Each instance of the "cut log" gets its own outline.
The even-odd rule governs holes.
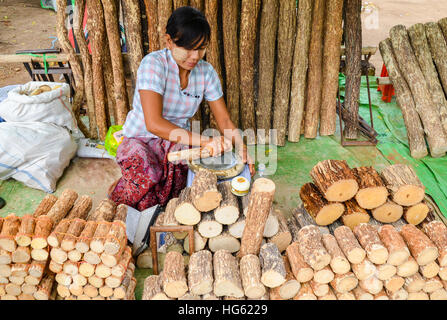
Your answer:
[[[53,221],[49,216],[45,215],[37,218],[36,221],[35,229],[33,237],[30,245],[34,249],[42,249],[46,248],[48,244],[47,239],[47,238],[50,234],[53,226],[54,226]]]
[[[405,282],[405,279],[399,276],[396,275],[391,278],[385,281],[384,280],[384,285],[387,291],[390,292],[395,292],[402,288]]]
[[[395,56],[393,50],[391,41],[389,38],[378,43],[382,58],[385,64],[396,93],[396,101],[402,112],[405,125],[407,129],[407,135],[409,143],[411,157],[418,159],[422,158],[428,154],[421,120],[417,111],[415,105],[410,89],[400,70]]]
[[[351,292],[347,292],[343,293],[335,292],[336,296],[338,300],[356,300],[355,295]]]
[[[248,254],[241,258],[240,263],[240,274],[245,295],[249,298],[254,299],[258,299],[264,295],[266,291],[266,289],[261,281],[261,265],[260,260],[256,255]]]
[[[447,90],[447,69],[445,65],[447,62],[447,47],[445,38],[445,34],[441,31],[441,26],[445,31],[445,23],[441,19],[439,25],[435,22],[429,22],[425,23],[425,30],[428,41],[430,47],[431,55],[436,66],[437,71],[445,93]]]
[[[271,243],[266,243],[261,247],[260,254],[260,258],[262,269],[262,275],[261,280],[264,285],[270,288],[278,287],[283,284],[286,280],[286,272],[284,262],[278,249],[275,244]]]
[[[231,181],[221,182],[217,187],[218,191],[222,194],[222,200],[220,204],[214,211],[214,216],[217,222],[228,225],[233,224],[238,219],[239,215],[239,209],[237,197],[231,192]]]
[[[153,267],[152,260],[152,254],[150,248],[149,248],[145,250],[139,255],[138,256],[136,263],[137,267],[140,269],[148,269]]]
[[[355,176],[359,186],[359,190],[355,196],[356,201],[362,208],[367,209],[373,209],[378,207],[382,205],[386,202],[388,195],[388,191],[383,181],[377,172],[373,167],[359,167],[352,170]]]
[[[364,280],[360,280],[359,283],[360,288],[374,295],[380,292],[383,288],[383,284],[376,276],[372,276]]]
[[[57,197],[51,194],[47,194],[42,200],[38,206],[35,210],[33,214],[33,217],[36,218],[42,215],[46,215],[48,212],[58,199]]]
[[[280,252],[282,252],[286,250],[286,249],[292,241],[292,236],[287,225],[287,221],[282,212],[281,211],[277,209],[273,211],[273,214],[276,218],[278,222],[278,227],[279,225],[278,232],[272,237],[270,237],[268,241],[275,244],[278,248]],[[232,232],[229,229],[230,233]],[[265,234],[265,230],[264,228],[264,232]]]
[[[102,263],[101,263],[97,265],[95,269],[95,275],[99,277],[104,279],[110,276],[111,274],[111,268]]]
[[[279,222],[277,217],[273,214],[273,210],[271,210],[268,216],[265,224],[263,233],[263,237],[268,238],[275,236],[278,233],[279,229]]]
[[[380,239],[387,249],[389,254],[387,262],[388,263],[395,266],[398,266],[405,262],[410,256],[410,252],[404,240],[397,230],[391,225],[383,225],[378,229],[379,237]]]
[[[430,209],[429,208],[426,203],[422,202],[421,203],[414,205],[410,207],[405,207],[404,209],[403,218],[409,223],[415,225],[417,225],[423,221],[424,221],[427,216]]]
[[[208,239],[203,237],[196,231],[194,231],[194,252],[196,252],[204,249],[207,243]],[[183,245],[184,251],[189,252],[189,237],[188,237],[184,239]]]
[[[46,215],[52,219],[53,225],[57,225],[67,214],[73,206],[78,196],[77,192],[73,190],[69,189],[65,189],[61,194],[58,199],[48,212]]]
[[[299,291],[295,297],[293,297],[293,300],[317,300],[317,298],[313,291],[309,281],[304,283],[302,283]]]
[[[166,206],[165,211],[163,215],[163,226],[178,226],[179,224],[176,218],[175,217],[175,211],[178,204],[178,198],[171,198]],[[187,232],[173,232],[173,234],[175,238],[180,240],[186,238],[188,234]]]
[[[244,228],[245,228],[245,219],[246,219],[244,215],[240,215],[237,221],[228,227],[228,230],[230,234],[236,238],[240,239],[242,237]]]
[[[417,291],[419,292],[409,292],[408,295],[407,300],[430,300],[430,298],[428,294],[422,291]]]
[[[21,217],[21,223],[17,233],[15,236],[15,240],[18,246],[26,247],[30,245],[32,240],[32,237],[34,233],[35,225],[35,218],[31,215],[28,215],[28,214]]]
[[[420,273],[417,272],[413,275],[405,278],[404,289],[408,291],[407,292],[411,293],[415,293],[421,291],[424,287],[426,282],[424,278],[422,277]]]
[[[315,296],[320,297],[327,295],[330,291],[330,288],[328,284],[323,284],[312,280],[311,282],[310,280],[310,285]]]
[[[33,276],[34,277],[39,278],[43,276],[46,264],[46,262],[36,261],[32,261],[28,270],[29,275]]]
[[[382,290],[382,291],[375,295],[374,296],[374,300],[389,300],[389,299],[388,295],[387,295],[385,290]]]
[[[18,232],[21,223],[21,219],[14,214],[10,214],[4,218],[2,228],[0,234],[0,249],[10,252],[12,252],[16,249],[17,245],[14,238]]]
[[[127,242],[126,227],[126,223],[120,220],[117,220],[112,223],[104,242],[104,253],[111,255],[116,255],[121,253],[125,246]]]
[[[11,265],[7,264],[9,265],[0,265],[0,277],[9,277],[11,274]]]
[[[332,223],[340,217],[343,213],[345,209],[343,204],[335,202],[328,202],[319,191],[316,186],[312,183],[306,183],[301,187],[300,192],[300,197],[306,210],[312,217],[318,225],[328,225]]]
[[[444,289],[442,288],[430,293],[430,300],[447,300],[447,291]]]
[[[82,257],[82,252],[81,254],[78,250],[74,249],[74,250],[69,251],[67,255],[68,259],[73,262],[78,262],[80,261]]]
[[[412,255],[416,260],[421,267],[427,264],[436,260],[438,256],[438,250],[434,243],[420,230],[413,225],[409,224],[402,227],[400,232],[402,236],[407,244],[410,251]]]
[[[344,203],[346,209],[342,215],[341,217],[341,221],[352,230],[357,226],[362,223],[368,223],[370,219],[370,215],[368,214],[366,210],[359,206],[355,199],[351,199],[345,202]]]
[[[428,279],[437,276],[440,270],[440,268],[438,264],[434,261],[430,263],[423,266],[420,266],[419,269],[420,273],[426,278]]]
[[[334,278],[330,283],[333,289],[338,293],[346,293],[352,290],[356,287],[358,283],[358,279],[357,278],[354,274],[353,272],[348,272],[344,274],[335,274]]]
[[[357,287],[352,291],[357,300],[374,300],[374,295],[370,294],[372,293],[367,292],[360,287]]]
[[[21,286],[17,284],[11,283],[10,283],[5,286],[5,289],[7,295],[18,297],[16,296],[18,296],[22,293],[21,288]],[[5,297],[4,295],[3,297]]]
[[[306,263],[300,251],[298,242],[294,242],[288,246],[286,250],[286,254],[288,258],[292,271],[296,279],[301,283],[310,281],[313,277],[314,272],[312,268]]]
[[[420,67],[428,86],[429,92],[430,90],[432,100],[435,105],[440,115],[441,122],[443,126],[444,131],[447,132],[447,103],[441,83],[438,76],[438,72],[434,64],[432,55],[425,31],[424,24],[418,23],[408,28],[408,32],[412,46]],[[437,32],[438,40],[443,42],[443,36],[439,32],[439,26]],[[438,49],[440,44],[435,44]],[[444,43],[444,48],[447,48]],[[442,70],[440,72],[442,75]],[[447,55],[443,56],[447,57]]]
[[[61,272],[55,275],[55,281],[59,284],[66,286],[69,286],[72,282],[72,276],[69,275],[63,272]]]
[[[314,272],[314,275],[313,280],[319,283],[324,284],[330,283],[334,278],[334,274],[330,267],[328,266],[327,266],[322,269]]]
[[[240,9],[239,50],[240,98],[241,129],[243,130],[256,128],[255,118],[254,83],[254,72],[256,44],[257,24],[257,13],[256,4],[257,0],[243,0]]]
[[[0,249],[0,265],[4,265],[9,264],[12,262],[12,253],[2,249]]]
[[[215,219],[215,214],[213,214],[213,212],[202,213],[202,218],[198,225],[197,229],[201,236],[208,238],[216,237],[222,233],[223,228],[222,224]]]
[[[397,221],[402,217],[403,213],[403,208],[402,206],[397,204],[392,201],[388,200],[386,203],[372,210],[372,214],[374,218],[378,221],[385,223],[392,223]]]
[[[111,226],[111,223],[103,221],[99,221],[97,225],[95,232],[90,242],[90,247],[91,251],[92,251],[99,254],[103,252],[104,250],[104,245],[105,239],[110,230]]]
[[[109,221],[107,222],[113,221],[116,211],[116,205],[113,201],[106,199],[105,199],[100,202],[98,206],[95,210],[91,212],[87,218],[88,221]]]
[[[298,240],[298,233],[300,228],[298,224],[297,223],[296,219],[292,216],[287,220],[287,224],[292,236],[292,242],[297,242]]]
[[[62,272],[63,268],[63,262],[62,264],[55,261],[56,260],[51,259],[48,269],[52,272],[54,273],[58,273]]]
[[[306,262],[310,266],[316,271],[321,270],[331,262],[331,256],[326,250],[322,242],[322,237],[318,227],[313,225],[309,225],[299,230],[299,249]]]
[[[329,201],[336,201],[341,202],[346,201],[354,197],[358,190],[358,184],[352,171],[347,164],[345,160],[324,160],[315,165],[310,172],[310,176],[312,177],[313,181],[318,188],[324,195],[325,198]]]
[[[76,250],[80,252],[81,253],[85,253],[89,251],[90,247],[90,242],[94,235],[98,224],[96,221],[87,221],[85,225],[83,230],[79,236],[75,246]]]
[[[137,282],[136,278],[132,277],[130,281],[130,283],[127,289],[126,295],[124,299],[125,300],[136,300],[135,297],[135,290],[137,283]]]
[[[54,229],[51,233],[47,238],[47,243],[54,248],[55,248],[59,247],[62,240],[70,225],[71,221],[72,220],[66,219],[64,219],[60,221],[60,222]]]
[[[294,297],[299,291],[300,287],[301,289],[301,284],[296,280],[291,269],[287,256],[283,256],[284,263],[286,272],[286,281],[280,286],[273,289],[279,291],[279,296],[283,298],[284,299],[290,299]]]
[[[104,286],[104,279],[97,277],[99,276],[93,275],[89,277],[88,278],[88,283],[98,289]]]
[[[214,293],[217,297],[226,296],[230,296],[240,298],[244,296],[244,292],[243,288],[237,259],[229,252],[225,250],[220,250],[215,253],[213,257],[214,277]]]
[[[419,266],[416,261],[412,256],[409,256],[407,260],[403,263],[398,266],[397,270],[397,274],[402,277],[408,277],[413,275],[418,272],[419,268]]]
[[[114,290],[112,288],[105,286],[101,286],[98,291],[99,295],[105,298],[108,298],[113,296],[113,294]]]
[[[362,262],[366,255],[365,251],[360,245],[350,228],[345,226],[339,226],[334,231],[334,235],[341,249],[345,255],[348,260],[352,263],[358,263]]]
[[[12,277],[21,277],[23,278],[28,275],[29,266],[30,266],[29,264],[21,263],[11,264],[11,273],[10,280],[12,275]],[[23,284],[23,281],[22,282]]]
[[[386,263],[385,264],[377,265],[375,265],[375,266],[377,270],[377,278],[380,280],[384,281],[389,279],[394,276],[397,272],[397,267],[393,265]]]
[[[355,227],[353,231],[359,242],[365,250],[370,261],[375,264],[384,264],[388,259],[388,251],[380,239],[378,234],[377,227],[367,223],[362,223]]]
[[[197,210],[193,204],[191,196],[191,188],[187,187],[181,191],[179,197],[177,207],[174,213],[175,217],[179,223],[186,225],[194,225],[200,222],[201,218],[200,210]]]
[[[272,206],[273,198],[275,191],[275,185],[273,181],[265,178],[259,178],[253,183],[248,206],[246,218],[246,225],[244,229],[241,241],[241,246],[239,254],[240,258],[246,254],[258,254],[261,246],[265,225]]]
[[[208,239],[208,245],[209,249],[213,252],[224,249],[232,253],[238,252],[241,246],[239,239],[233,237],[228,231],[226,227],[223,232],[219,235],[215,237],[211,238]]]
[[[22,293],[27,295],[31,295],[32,299],[33,298],[32,296],[37,290],[37,289],[36,285],[32,285],[25,283],[23,285],[22,283],[21,289]]]
[[[69,212],[66,217],[68,219],[73,219],[77,218],[82,219],[86,219],[86,218],[92,207],[92,199],[91,197],[87,195],[83,195],[77,199],[72,208]]]
[[[322,234],[322,240],[324,245],[326,249],[331,256],[331,260],[330,265],[334,273],[339,274],[343,274],[347,273],[350,269],[350,264],[343,253],[338,244],[336,239],[333,235],[329,234]]]
[[[440,278],[436,276],[437,277],[435,277],[428,279],[423,279],[425,280],[425,284],[423,290],[425,292],[430,294],[431,293],[442,288],[443,288],[443,284]]]
[[[97,264],[101,263],[101,261],[100,254],[97,253],[90,250],[91,251],[86,252],[84,255],[83,259],[87,262],[93,265],[97,265]]]
[[[163,291],[161,287],[161,279],[159,275],[151,275],[144,280],[144,287],[142,296],[142,300],[169,300],[169,299]]]
[[[439,274],[438,272],[439,277],[443,280],[447,280],[447,267],[440,267]]]
[[[200,170],[195,176],[192,184],[190,189],[190,193],[192,201],[196,209],[202,212],[207,212],[217,208],[221,202],[222,196],[217,187],[217,176],[209,170]]]
[[[396,291],[397,292],[392,292],[388,290],[385,290],[391,301],[392,300],[407,300],[408,298],[408,292],[404,289],[402,288]]]
[[[54,274],[46,274],[43,278],[35,293],[33,295],[36,300],[49,300],[52,290],[55,278]]]
[[[17,247],[17,249],[13,252],[11,256],[13,264],[14,263],[27,263],[30,261],[31,257],[30,248],[28,247]]]
[[[116,266],[112,267],[111,271],[112,275],[119,277],[122,277],[125,273],[128,268],[134,266],[134,265],[135,264],[131,263],[132,257],[132,251],[130,247],[126,247],[123,253],[120,258],[119,262]]]
[[[75,249],[76,242],[77,238],[81,233],[86,223],[84,219],[76,218],[71,221],[69,228],[68,228],[66,233],[60,245],[63,250],[68,252],[74,249]]]
[[[311,31],[309,49],[309,55],[308,64],[309,64],[307,84],[307,96],[305,117],[304,136],[307,138],[315,138],[317,135],[319,121],[321,100],[322,82],[323,42],[323,36],[325,8],[325,0],[318,0],[313,2]]]
[[[430,222],[423,225],[423,230],[428,237],[433,241],[438,249],[439,254],[438,261],[440,266],[443,267],[447,266],[447,228],[444,223],[440,221],[435,220]]]
[[[79,286],[81,286],[83,287],[87,285],[87,278],[84,276],[80,274],[77,274],[73,276],[73,283]]]
[[[193,254],[190,259],[188,271],[188,281],[189,291],[193,294],[197,295],[201,295],[209,293],[213,291],[213,277],[212,256],[211,252],[207,250],[202,250]]]
[[[180,297],[185,294],[188,290],[185,273],[185,268],[184,264],[183,257],[180,253],[176,252],[170,252],[166,254],[163,272],[163,276],[162,280],[163,284],[163,289],[167,296],[172,298],[176,298]]]
[[[359,280],[365,280],[370,277],[375,275],[378,273],[376,268],[374,264],[367,258],[366,257],[363,261],[357,264],[352,264],[352,270],[356,276]]]

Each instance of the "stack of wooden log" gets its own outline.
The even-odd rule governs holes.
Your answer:
[[[229,181],[217,184],[217,177],[209,171],[201,171],[196,174],[191,187],[183,189],[178,198],[174,198],[169,201],[164,212],[159,215],[155,224],[163,226],[190,225],[194,226],[194,252],[206,249],[213,252],[223,249],[232,253],[239,252],[241,245],[241,241],[246,224],[250,194],[243,197],[237,197],[231,191],[231,185]],[[281,211],[270,209],[262,235],[263,241],[277,244],[282,252],[291,243],[291,235],[287,226],[287,221]],[[183,254],[186,264],[188,264],[189,254],[189,240],[186,232],[176,232],[165,235],[165,244],[158,252],[159,269],[163,269],[164,262],[166,254],[173,251]],[[137,263],[138,268],[152,268],[152,255],[150,249],[148,249],[138,256]]]
[[[402,112],[407,132],[411,156],[415,158],[422,158],[428,154],[426,140],[431,157],[443,157],[447,150],[447,71],[446,67],[447,51],[447,18],[443,18],[437,22],[419,23],[407,28],[402,25],[393,26],[390,31],[390,37],[381,42],[379,48],[393,85],[396,91],[396,100]]]
[[[325,160],[315,164],[310,173],[314,183],[307,183],[300,188],[300,196],[304,207],[314,219],[316,224],[324,226],[329,225],[338,220],[353,230],[358,224],[368,222],[371,216],[383,223],[394,223],[403,217],[409,224],[417,225],[423,222],[430,210],[424,199],[425,195],[425,188],[413,168],[407,165],[399,164],[391,165],[383,169],[380,174],[372,167],[360,167],[351,169],[344,160]]]

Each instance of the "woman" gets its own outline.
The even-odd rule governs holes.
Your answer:
[[[236,130],[227,111],[219,78],[213,67],[203,60],[210,37],[210,27],[204,15],[199,11],[191,7],[181,7],[174,11],[168,21],[166,28],[166,48],[149,54],[144,57],[138,70],[136,86],[133,103],[133,110],[128,113],[123,129],[125,138],[118,148],[116,159],[122,171],[122,177],[110,188],[109,197],[117,203],[124,203],[141,211],[156,204],[165,205],[170,198],[176,197],[186,185],[188,167],[185,163],[175,164],[167,161],[167,153],[177,151],[187,146],[203,147],[208,148],[213,157],[232,148],[232,143],[240,147],[238,151],[244,162],[247,162],[247,150],[240,135],[236,134],[230,139],[223,137],[206,137],[190,131],[189,121],[198,109],[202,99],[206,99],[215,118],[221,134],[227,129]],[[254,175],[254,165],[249,161],[250,174]]]

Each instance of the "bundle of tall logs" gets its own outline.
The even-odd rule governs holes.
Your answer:
[[[143,300],[232,300],[255,299],[288,300],[442,300],[447,299],[447,227],[431,213],[423,215],[422,221],[408,224],[400,215],[397,219],[393,210],[388,208],[375,216],[367,211],[395,201],[406,208],[419,204],[424,192],[422,185],[411,167],[396,165],[383,169],[380,175],[369,167],[350,169],[344,161],[328,160],[315,165],[311,173],[315,183],[307,186],[301,191],[318,200],[318,211],[309,207],[307,198],[303,199],[303,206],[298,207],[289,219],[281,218],[277,221],[284,221],[283,233],[288,233],[289,239],[281,241],[265,240],[263,232],[267,229],[267,221],[272,214],[272,209],[275,186],[271,180],[263,178],[255,180],[248,198],[242,199],[239,210],[229,207],[223,183],[217,185],[211,174],[206,172],[196,176],[190,188],[174,204],[168,205],[161,221],[170,221],[167,225],[178,224],[174,219],[187,219],[191,225],[199,225],[197,235],[203,238],[201,232],[210,232],[207,247],[200,242],[187,262],[179,251],[170,251],[166,254],[161,274],[148,276],[144,282]],[[233,241],[226,241],[216,246],[209,242],[232,221],[237,221],[245,215],[245,221],[240,242],[233,247]],[[353,215],[368,215],[369,219],[338,219],[347,206]],[[324,163],[333,173],[332,178],[324,174]],[[345,172],[344,179],[335,179],[335,172]],[[356,176],[362,176],[371,183],[359,183]],[[225,203],[225,216],[219,211]],[[397,172],[395,180],[389,177]],[[364,210],[357,202],[368,208]]]
[[[388,71],[390,79],[396,91],[396,101],[402,112],[407,133],[411,156],[415,158],[422,158],[429,153],[433,157],[443,157],[447,150],[447,70],[446,66],[447,56],[447,17],[436,22],[418,23],[408,28],[402,25],[397,25],[390,29],[389,38],[380,42],[379,48],[384,62]]]
[[[86,195],[80,196],[73,190],[67,188],[59,196],[47,195],[38,206],[33,215],[16,216],[11,214],[0,220],[0,267],[1,273],[0,296],[2,300],[35,300],[61,299],[98,300],[133,299],[136,281],[133,275],[135,267],[132,261],[131,250],[127,245],[126,224],[127,207],[123,205],[117,206],[109,200],[103,200],[92,213],[92,198]]]

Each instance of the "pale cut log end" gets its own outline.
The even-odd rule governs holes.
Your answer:
[[[330,224],[337,220],[343,213],[345,209],[344,205],[340,203],[335,203],[324,206],[321,210],[320,210],[315,219],[317,224],[320,225],[325,226]]]
[[[222,199],[222,195],[218,192],[214,191],[206,191],[201,198],[193,200],[194,206],[201,212],[208,212],[217,208],[219,205]]]
[[[430,300],[430,298],[428,294],[422,291],[418,291],[420,292],[412,292],[408,293],[407,301],[408,300]]]
[[[355,264],[361,263],[364,259],[366,256],[366,251],[360,248],[355,248],[349,252],[347,256],[348,260],[352,263]]]
[[[164,286],[164,290],[167,296],[171,298],[178,298],[182,296],[188,291],[188,287],[184,281],[172,281]]]
[[[397,272],[397,276],[398,275],[402,277],[409,277],[417,273],[419,269],[419,267],[417,263],[413,258],[409,259],[405,262],[398,266]]]
[[[410,255],[409,251],[404,249],[399,249],[401,250],[395,250],[394,252],[390,252],[389,255],[387,262],[387,263],[395,266],[399,266],[405,262],[406,261],[407,261]]]
[[[279,295],[284,299],[290,299],[294,297],[299,291],[301,287],[300,283],[297,280],[293,279],[294,280],[290,280],[283,284],[279,290]]]
[[[195,225],[199,223],[201,219],[201,215],[200,213],[192,204],[188,203],[184,203],[176,209],[174,215],[178,222],[185,225]]]
[[[405,281],[404,278],[403,278],[399,276],[395,276],[393,277],[387,281],[385,281],[385,288],[390,291],[392,292],[396,292],[397,291],[403,287]]]
[[[378,274],[377,275],[378,279],[384,281],[389,279],[393,277],[397,272],[397,270],[396,266],[389,264],[384,264],[380,266],[376,266],[378,270]]]
[[[248,287],[245,291],[245,296],[246,294],[247,298],[254,299],[258,299],[262,297],[265,293],[266,291],[265,287],[257,286],[253,286],[249,288]]]
[[[429,208],[425,203],[419,203],[407,209],[407,210],[404,215],[405,220],[410,224],[417,225],[424,221],[427,216],[430,209]]]
[[[358,279],[354,277],[348,277],[346,278],[341,280],[339,283],[337,287],[339,292],[342,293],[347,293],[357,287],[358,283]]]
[[[268,271],[262,274],[261,281],[264,285],[270,288],[274,288],[279,286],[283,284],[286,280],[282,275],[275,271],[271,270]]]
[[[378,245],[374,245],[368,253],[367,255],[368,255],[369,260],[375,264],[380,265],[385,264],[388,259],[389,254],[388,251],[385,247]]]
[[[239,298],[241,298],[245,295],[242,289],[231,281],[226,280],[222,280],[218,282],[214,281],[214,293],[217,297],[228,296]]]
[[[416,260],[417,262],[420,266],[424,266],[436,260],[438,256],[438,249],[435,247],[427,247],[419,254]]]
[[[346,179],[344,180],[340,180],[336,182],[329,187],[325,193],[325,198],[329,201],[343,202],[353,198],[356,194],[358,190],[358,182],[354,179]]]
[[[342,215],[341,219],[344,225],[349,227],[352,230],[357,226],[362,223],[368,223],[370,219],[370,215],[368,214],[357,212],[359,213],[355,213],[347,215]]]
[[[335,258],[331,260],[330,266],[334,273],[339,274],[344,274],[350,271],[351,267],[349,261],[347,260],[343,257],[335,257]]]
[[[228,225],[232,224],[236,222],[239,216],[239,210],[236,208],[231,206],[227,206],[227,207],[216,209],[214,216],[215,216],[216,221],[217,221],[222,224]]]
[[[424,199],[425,194],[425,190],[419,186],[409,185],[405,185],[401,187],[400,187],[398,191],[394,194],[393,199],[394,202],[403,206],[411,206],[416,204],[420,202]]]
[[[430,300],[447,300],[447,291],[444,289],[442,288],[435,291],[430,294]]]
[[[260,192],[273,193],[274,193],[276,188],[275,184],[272,180],[264,178],[260,178],[256,180],[255,181],[252,186],[252,193]]]
[[[297,276],[297,280],[301,283],[305,283],[313,279],[314,273],[313,269],[309,268],[303,268],[298,272]]]
[[[334,279],[334,273],[329,269],[331,268],[326,268],[315,272],[314,275],[313,279],[317,282],[321,284],[326,284],[330,282]]]
[[[6,251],[11,252],[15,251],[17,247],[15,240],[11,239],[3,238],[4,239],[0,239],[0,248]]]
[[[403,213],[403,207],[400,205],[390,202],[388,202],[373,210],[372,213],[373,217],[378,221],[382,222],[383,223],[392,223],[397,221],[402,217]]]
[[[367,209],[373,209],[378,207],[382,205],[386,202],[388,195],[388,191],[386,187],[372,187],[359,190],[355,196],[355,198],[360,207]]]

